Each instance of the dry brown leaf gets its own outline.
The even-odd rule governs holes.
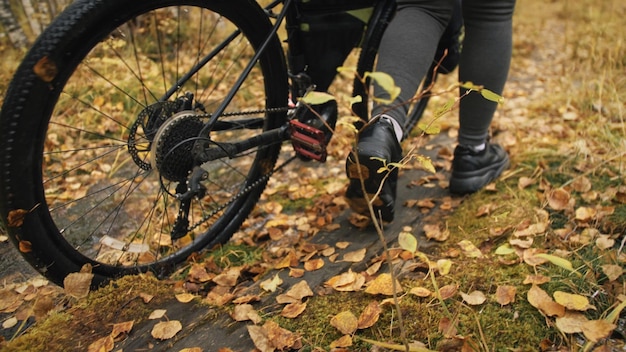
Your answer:
[[[298,349],[302,347],[301,341],[301,337],[286,329],[282,328],[276,323],[272,321],[267,321],[263,326],[267,334],[271,346],[279,350]]]
[[[603,272],[611,282],[616,280],[624,273],[624,269],[620,266],[618,265],[609,264],[605,265],[601,266]]]
[[[21,209],[17,209],[9,212],[7,216],[7,223],[8,227],[21,227],[23,224],[24,219],[27,214],[30,213],[30,210]]]
[[[532,248],[528,248],[530,249],[525,249],[523,252],[523,259],[525,263],[532,266],[536,266],[544,264],[548,262],[548,260],[539,256],[536,256],[536,254],[543,254],[546,252],[544,249]]]
[[[583,331],[583,324],[589,320],[582,314],[577,312],[566,312],[563,317],[557,317],[555,320],[555,325],[561,332],[571,334],[575,333],[579,333]]]
[[[9,329],[17,325],[18,321],[18,319],[14,316],[10,318],[3,321],[2,326],[3,329]]]
[[[463,240],[458,243],[458,244],[461,249],[465,255],[466,256],[470,258],[482,258],[483,256],[482,252],[470,241],[468,240]]]
[[[200,347],[191,347],[189,348],[184,348],[177,352],[203,352],[203,349]],[[220,352],[233,352],[231,349],[227,348],[221,348],[217,351]]]
[[[517,289],[515,286],[503,285],[504,286],[499,286],[497,287],[495,297],[496,295],[496,301],[503,306],[514,302]]]
[[[289,271],[289,276],[295,278],[300,278],[304,276],[305,272],[305,270],[304,269],[296,268],[290,268]]]
[[[89,345],[87,351],[90,352],[108,352],[113,350],[114,346],[114,340],[112,336],[108,335],[97,340]]]
[[[94,276],[92,273],[71,273],[66,276],[63,283],[64,289],[65,294],[69,296],[74,298],[79,299],[86,297],[89,293],[92,280]]]
[[[148,318],[150,320],[161,319],[166,314],[167,310],[165,309],[157,309],[153,311],[152,311]]]
[[[196,296],[190,293],[179,293],[181,294],[176,294],[175,297],[180,303],[188,303],[192,301]]]
[[[55,62],[46,56],[45,56],[38,60],[38,61],[33,67],[33,72],[44,82],[48,83],[52,82],[58,73],[58,68]]]
[[[357,291],[361,289],[365,282],[365,278],[362,274],[353,272],[349,268],[349,271],[336,276],[330,278],[325,284],[326,285],[333,288],[337,291],[346,292],[350,292]]]
[[[554,189],[548,192],[547,197],[548,205],[553,209],[557,211],[563,210],[567,208],[569,204],[571,197],[570,193],[564,189],[558,188],[559,189]]]
[[[257,302],[261,300],[260,296],[258,295],[244,295],[233,300],[232,303],[237,304],[244,304],[253,302]]]
[[[583,193],[588,192],[591,190],[592,186],[591,182],[588,178],[584,176],[581,176],[574,179],[571,184],[573,188],[576,192]]]
[[[529,284],[540,285],[551,281],[550,277],[542,275],[538,274],[540,275],[527,275],[524,280],[522,284]]]
[[[351,336],[349,335],[344,335],[341,337],[331,342],[329,347],[334,351],[338,349],[339,348],[344,348],[349,347],[353,345],[353,341]]]
[[[554,302],[552,298],[543,290],[534,284],[529,290],[527,294],[527,298],[529,303],[539,310],[544,314],[548,316],[556,316],[560,317],[564,316],[565,312],[565,307],[558,303]]]
[[[140,294],[139,292],[139,296],[143,301],[143,302],[147,304],[148,303],[155,297],[152,295],[141,292]]]
[[[254,324],[258,324],[262,322],[262,318],[258,314],[251,304],[239,304],[241,305],[236,305],[230,315],[235,321],[244,321],[251,320]]]
[[[486,297],[483,292],[479,291],[476,290],[468,294],[462,292],[460,293],[463,300],[464,301],[469,305],[479,305],[483,304],[486,300]]]
[[[235,286],[240,275],[240,268],[228,268],[223,272],[214,277],[212,281],[221,286],[227,287],[231,287]]]
[[[616,327],[616,325],[609,322],[601,319],[602,320],[591,320],[583,323],[582,327],[583,333],[585,337],[593,342],[597,342],[602,339],[609,337],[612,332]]]
[[[596,217],[597,213],[595,209],[583,206],[576,209],[575,214],[575,219],[582,222],[588,222],[592,220]]]
[[[393,293],[394,286],[391,275],[388,273],[382,273],[371,282],[370,282],[365,290],[366,293],[376,295],[378,294],[391,296]],[[395,286],[398,294],[402,291],[402,286],[396,279]]]
[[[520,179],[518,181],[518,189],[522,190],[535,183],[535,180],[531,178],[527,177],[520,177]]]
[[[368,328],[372,326],[377,322],[382,311],[380,304],[376,301],[371,301],[361,314],[358,319],[357,326],[358,329],[364,329]]]
[[[320,258],[315,258],[317,259],[312,259],[305,262],[304,265],[304,269],[307,271],[314,271],[320,269],[325,265],[324,260]]]
[[[358,250],[350,252],[344,254],[343,259],[343,261],[348,262],[353,262],[357,263],[363,261],[365,257],[367,249],[363,248]]]
[[[270,292],[275,292],[279,285],[280,286],[283,282],[282,280],[277,273],[270,279],[268,279],[260,283],[260,287],[264,290]]]
[[[341,333],[346,334],[351,334],[357,330],[358,326],[358,319],[354,314],[349,311],[344,311],[331,318],[330,323],[333,327],[337,328]]]
[[[297,301],[297,302],[290,303],[285,306],[282,311],[280,315],[286,318],[295,318],[302,314],[306,308],[307,304],[302,302]]]
[[[446,317],[444,317],[439,321],[438,328],[438,332],[442,333],[446,338],[452,338],[458,335],[457,323],[456,318],[454,321]]]
[[[263,327],[255,325],[248,325],[247,328],[249,334],[256,348],[262,352],[272,352],[276,350],[270,343],[266,329]]]
[[[175,336],[179,332],[182,330],[182,324],[177,320],[166,321],[158,322],[153,328],[151,332],[151,336],[156,339],[162,340],[166,340],[171,338]]]
[[[553,295],[556,302],[564,306],[568,309],[573,310],[580,311],[584,311],[590,309],[595,309],[595,307],[589,304],[589,300],[585,297],[580,295],[567,293],[562,291],[556,291]]]
[[[439,289],[439,293],[442,299],[447,299],[452,297],[457,293],[458,287],[456,284],[450,284],[444,286]]]
[[[193,263],[191,267],[189,272],[188,277],[190,281],[202,283],[210,281],[215,275],[211,274],[208,273],[205,266],[201,264],[197,263]]]
[[[423,298],[432,296],[432,292],[428,289],[424,287],[414,287],[410,289],[409,293]]]
[[[423,228],[426,238],[441,242],[445,241],[449,238],[450,234],[450,233],[447,229],[443,230],[441,230],[438,224],[426,224]]]
[[[608,235],[599,235],[597,239],[596,240],[596,245],[599,249],[604,250],[608,249],[613,247],[615,243],[615,240],[613,239]]]
[[[132,329],[134,325],[134,321],[125,321],[127,322],[118,323],[114,324],[113,327],[112,331],[110,335],[115,339],[117,339],[122,336],[128,334]]]
[[[30,241],[22,240],[20,242],[19,240],[18,247],[19,251],[23,253],[30,253],[32,250],[32,244]]]
[[[338,242],[334,245],[339,249],[346,249],[350,244],[350,242],[344,241],[340,242]]]

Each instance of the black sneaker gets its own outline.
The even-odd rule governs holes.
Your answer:
[[[360,133],[357,145],[357,150],[351,152],[346,161],[346,170],[350,183],[346,193],[346,199],[352,210],[363,215],[370,216],[369,210],[363,194],[360,177],[360,173],[364,180],[365,189],[370,199],[375,195],[384,179],[384,184],[379,195],[373,203],[375,213],[380,215],[383,221],[388,222],[392,221],[394,217],[394,210],[398,172],[397,167],[385,178],[386,172],[377,172],[385,164],[377,158],[386,160],[388,164],[394,162],[399,162],[402,158],[402,150],[394,131],[393,125],[387,119],[379,119]],[[355,160],[357,156],[360,164]],[[359,165],[362,170],[359,174]]]
[[[449,187],[451,193],[460,194],[467,194],[476,192],[495,179],[509,166],[509,158],[507,154],[500,145],[487,143],[484,149],[478,152],[470,147],[462,145],[458,145],[455,149],[452,165],[452,172]]]

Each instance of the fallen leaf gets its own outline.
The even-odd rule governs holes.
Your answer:
[[[166,340],[171,338],[175,336],[179,332],[182,330],[182,324],[177,320],[172,320],[168,321],[158,322],[153,328],[151,332],[152,337],[156,339],[162,340]]]
[[[424,233],[426,238],[441,242],[445,241],[449,238],[450,234],[450,233],[447,229],[442,231],[439,226],[438,224],[427,224],[423,226]]]
[[[463,240],[458,243],[458,244],[461,249],[466,256],[470,258],[481,258],[484,256],[481,252],[471,241],[467,240]]]
[[[267,334],[271,346],[279,350],[299,349],[302,345],[300,336],[288,330],[281,327],[276,323],[272,321],[267,321],[263,326]]]
[[[604,320],[592,320],[585,322],[582,326],[582,330],[585,337],[593,342],[597,342],[602,339],[607,338],[616,327],[616,325],[611,323]]]
[[[139,296],[143,301],[143,302],[147,304],[148,303],[155,297],[152,295],[141,292],[140,294],[139,292]]]
[[[2,326],[4,329],[9,329],[13,327],[18,324],[18,319],[14,316],[10,318],[3,321]]]
[[[533,306],[538,309],[544,314],[548,316],[564,316],[565,312],[565,307],[553,301],[553,299],[543,290],[534,284],[529,290],[527,294],[527,298],[529,303]]]
[[[615,240],[609,237],[611,236],[607,235],[600,235],[596,240],[596,245],[599,249],[604,250],[608,249],[613,247],[615,243]]]
[[[64,278],[63,285],[65,294],[69,296],[74,298],[79,299],[86,297],[89,293],[92,280],[94,276],[92,273],[70,273]]]
[[[428,297],[432,295],[432,292],[428,289],[424,287],[415,287],[410,289],[409,293],[423,298]]]
[[[579,333],[583,331],[583,324],[589,320],[582,314],[577,312],[566,312],[564,316],[555,318],[555,325],[561,332],[571,334],[575,333]]]
[[[298,317],[299,315],[303,313],[307,306],[307,304],[302,302],[297,301],[299,302],[295,302],[287,304],[282,310],[280,315],[286,318],[290,318],[290,319]]]
[[[597,213],[595,209],[587,207],[580,207],[576,209],[575,214],[575,219],[582,222],[588,222],[592,220],[596,217]]]
[[[118,323],[114,324],[113,327],[112,331],[110,335],[115,339],[119,338],[121,336],[128,334],[132,329],[134,325],[134,321],[125,321],[127,322]]]
[[[179,302],[184,303],[188,303],[192,301],[196,296],[192,294],[188,293],[179,293],[181,294],[176,294],[175,297]]]
[[[24,240],[20,240],[18,244],[18,248],[20,252],[25,253],[30,253],[32,250],[32,243],[29,241]]]
[[[371,282],[369,284],[365,290],[365,293],[377,295],[378,294],[386,295],[390,296],[394,294],[393,293],[394,286],[391,275],[387,273],[382,273]],[[395,286],[398,294],[402,291],[402,286],[396,279]]]
[[[340,292],[350,292],[357,291],[361,289],[365,282],[365,278],[362,274],[353,272],[349,268],[349,271],[336,276],[330,278],[325,284]]]
[[[568,309],[573,310],[580,311],[584,311],[590,309],[594,309],[596,308],[589,304],[589,300],[585,297],[581,295],[573,294],[561,291],[555,291],[553,295],[556,302],[564,306]]]
[[[486,297],[483,292],[475,290],[469,294],[467,294],[462,292],[460,293],[462,298],[467,304],[472,305],[480,305],[482,304],[486,301]]]
[[[514,286],[502,285],[504,286],[499,286],[497,287],[495,297],[496,295],[496,301],[503,306],[514,302],[515,300],[516,291],[517,291],[516,287]]]
[[[416,237],[412,234],[408,232],[403,231],[401,232],[400,232],[398,236],[398,240],[399,246],[405,250],[411,252],[409,253],[414,253],[416,252],[418,247],[418,243]]]
[[[309,260],[304,263],[304,269],[307,271],[314,271],[320,269],[324,266],[324,260],[320,258],[316,258],[316,259]]]
[[[349,335],[344,335],[341,337],[331,342],[329,347],[334,350],[338,348],[342,348],[349,347],[353,345],[353,341],[351,336]]]
[[[553,209],[557,211],[563,210],[567,208],[569,204],[571,196],[569,192],[561,188],[557,188],[559,189],[554,189],[548,192],[547,197],[548,205]]]
[[[153,311],[152,311],[148,318],[150,320],[161,319],[166,314],[167,310],[165,309],[157,309]]]
[[[90,344],[87,349],[88,352],[108,352],[113,350],[114,346],[114,340],[112,336],[108,335],[106,336],[101,338]]]
[[[442,333],[446,338],[451,338],[457,335],[458,334],[457,323],[456,318],[454,321],[446,317],[444,317],[439,321],[438,328],[438,332]]]
[[[231,287],[235,286],[240,275],[240,268],[227,268],[224,272],[219,274],[211,280],[220,286]]]
[[[607,264],[601,266],[602,271],[607,277],[611,282],[616,280],[623,274],[624,270],[621,266],[612,264]]]
[[[343,257],[343,261],[348,262],[352,262],[356,263],[361,262],[364,260],[366,254],[367,248],[363,248],[358,250],[346,253],[345,253]]]
[[[440,274],[440,275],[444,276],[450,273],[451,268],[453,263],[451,260],[447,259],[440,259],[438,260],[437,261],[437,268]]]
[[[551,278],[546,276],[538,274],[540,275],[527,275],[524,280],[522,284],[531,284],[540,285],[545,283],[550,282]]]
[[[268,337],[267,332],[263,327],[255,325],[248,325],[247,328],[249,334],[256,348],[262,352],[272,352],[276,349],[271,345]]]
[[[341,333],[346,334],[351,334],[357,330],[358,326],[358,320],[354,314],[349,311],[344,311],[336,315],[331,318],[330,323],[333,327],[337,328]]]
[[[382,311],[380,304],[376,301],[371,301],[361,314],[358,319],[357,326],[358,329],[364,329],[368,328],[372,326],[377,322]]]
[[[439,294],[443,300],[453,297],[457,292],[458,288],[459,287],[455,284],[450,284],[444,286],[439,289]]]
[[[554,255],[551,255],[543,253],[534,254],[536,258],[537,257],[545,259],[549,261],[553,264],[570,271],[575,274],[579,276],[581,276],[581,274],[574,269],[571,262],[564,258],[559,257]]]
[[[245,321],[249,320],[256,324],[262,323],[262,319],[256,311],[251,304],[239,304],[241,305],[236,305],[230,315],[235,321]]]
[[[268,279],[260,283],[260,287],[264,290],[270,292],[275,292],[279,285],[280,286],[283,282],[282,280],[277,273],[270,279]]]
[[[10,227],[21,227],[23,224],[24,219],[27,214],[30,213],[30,210],[18,209],[9,212],[7,216],[7,225]]]
[[[52,82],[58,73],[58,68],[55,62],[46,56],[45,56],[38,60],[38,61],[33,67],[33,72],[43,81],[47,83]]]

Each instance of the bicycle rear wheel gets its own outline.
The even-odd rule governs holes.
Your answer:
[[[261,8],[252,0],[95,0],[82,0],[73,4],[51,25],[34,45],[18,69],[7,93],[0,117],[0,189],[0,218],[23,255],[37,270],[59,285],[68,273],[79,271],[84,264],[92,264],[95,286],[112,277],[148,271],[163,275],[201,248],[226,241],[241,225],[259,198],[280,151],[281,140],[204,164],[206,197],[191,200],[186,211],[174,194],[186,191],[186,180],[192,161],[190,150],[206,118],[222,103],[252,57],[269,35],[272,25]],[[209,135],[211,145],[243,140],[283,125],[286,119],[284,108],[289,94],[283,51],[278,38],[274,35],[228,106],[226,112],[255,112],[257,117],[223,114]]]

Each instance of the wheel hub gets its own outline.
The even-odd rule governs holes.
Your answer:
[[[158,171],[167,180],[179,182],[186,180],[190,172],[194,166],[194,159],[191,151],[199,132],[203,128],[203,123],[193,111],[184,111],[176,114],[162,124],[154,137],[151,150],[151,166]]]

